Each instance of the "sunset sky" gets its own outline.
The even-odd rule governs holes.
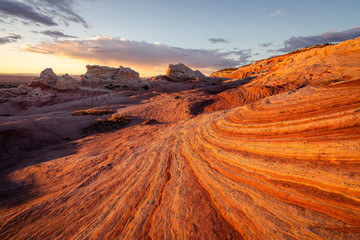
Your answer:
[[[183,63],[207,74],[222,68],[239,66],[264,58],[285,53],[299,48],[327,42],[337,42],[360,36],[360,0],[336,1],[288,1],[196,0],[189,1],[139,0],[0,0],[0,73],[38,73],[45,68],[52,67],[55,73],[83,74],[86,70],[84,65],[91,64],[105,65],[116,67],[120,65],[130,67],[138,71],[144,77],[165,73],[169,63]]]

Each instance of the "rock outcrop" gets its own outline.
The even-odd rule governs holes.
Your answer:
[[[130,68],[121,66],[118,68],[114,68],[105,66],[93,65],[86,65],[87,71],[83,76],[82,74],[80,81],[73,78],[67,74],[59,77],[55,74],[51,68],[47,68],[41,72],[40,77],[34,77],[28,86],[33,87],[39,87],[44,88],[48,87],[62,89],[76,87],[99,87],[114,86],[137,87],[141,87],[147,84],[141,79],[138,72],[135,71]]]
[[[130,68],[121,66],[118,68],[109,67],[105,66],[93,65],[86,65],[87,72],[81,76],[81,83],[85,86],[103,86],[109,84],[118,84],[124,86],[138,86],[146,84],[140,77],[138,72],[135,71]]]
[[[321,87],[334,85],[356,80],[360,78],[360,69],[359,65],[360,59],[360,37],[334,45],[330,45],[326,44],[298,50],[288,54],[258,61],[252,64],[236,69],[224,69],[210,75],[238,79],[252,79],[246,85],[225,91],[215,97],[213,104],[207,106],[207,111],[221,110],[244,105],[266,97],[284,92],[295,91],[308,85]]]
[[[228,78],[214,77],[208,77],[206,76],[198,70],[193,71],[192,69],[181,63],[177,63],[179,64],[169,64],[169,66],[165,75],[160,75],[153,78],[152,81],[156,81],[162,79],[175,82],[201,82],[207,84],[212,84],[212,85],[221,83]]]
[[[165,76],[171,80],[176,82],[189,81],[197,80],[202,78],[206,76],[199,71],[198,70],[194,71],[188,67],[181,63],[178,64],[170,64],[166,73]]]
[[[67,74],[64,75],[60,77],[55,74],[52,69],[53,68],[47,68],[40,73],[40,77],[34,77],[30,83],[29,82],[28,86],[33,87],[40,87],[44,88],[45,87],[66,88],[71,87],[78,86],[79,82]]]
[[[57,78],[57,80],[55,86],[57,88],[68,88],[76,86],[79,86],[79,81],[77,81],[73,78],[67,74]]]

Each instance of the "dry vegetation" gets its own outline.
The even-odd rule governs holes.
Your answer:
[[[98,116],[106,115],[115,113],[115,111],[111,109],[89,109],[87,110],[81,110],[73,112],[72,115],[75,116],[91,115]]]
[[[98,119],[96,123],[95,124],[88,127],[83,130],[84,133],[89,134],[99,132],[105,132],[114,130],[119,129],[129,124],[133,119],[133,117],[128,115],[124,115],[120,116],[112,115],[111,117],[104,119]]]

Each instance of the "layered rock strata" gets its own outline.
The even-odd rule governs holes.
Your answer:
[[[93,65],[86,65],[87,72],[81,76],[81,81],[83,85],[88,86],[102,86],[106,84],[118,84],[124,86],[139,86],[142,84],[146,83],[140,78],[139,73],[135,71],[130,68],[121,66],[118,68],[114,68],[105,66]]]

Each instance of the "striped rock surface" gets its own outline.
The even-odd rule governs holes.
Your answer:
[[[238,107],[195,115],[179,114],[178,119],[166,118],[163,111],[156,112],[156,105],[140,107],[132,106],[132,115],[150,114],[160,123],[150,124],[134,124],[114,132],[98,134],[76,140],[48,146],[23,154],[27,162],[5,176],[0,201],[0,239],[360,239],[360,79],[355,77],[334,84],[309,86],[248,102]],[[174,95],[163,94],[161,105],[164,109],[174,103]],[[127,112],[126,107],[117,111]],[[149,104],[156,102],[155,98]]]

